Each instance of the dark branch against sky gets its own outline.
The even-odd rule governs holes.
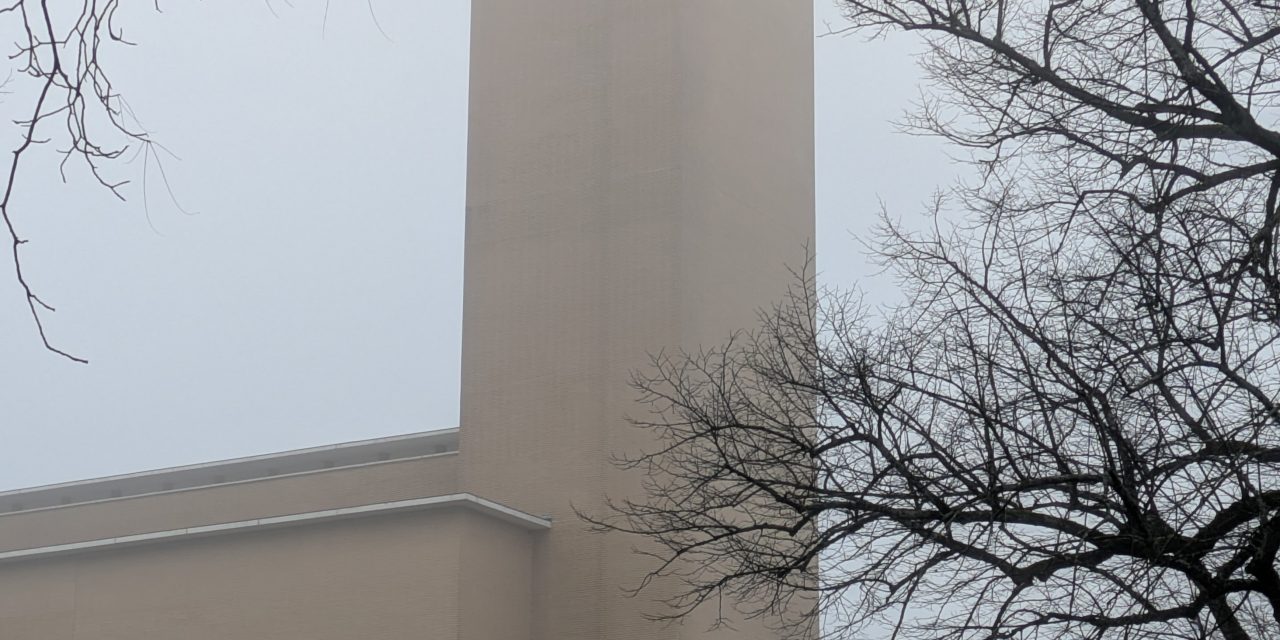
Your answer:
[[[120,203],[81,169],[71,168],[63,185],[54,153],[33,157],[12,197],[30,284],[59,311],[44,318],[54,344],[92,362],[79,366],[44,351],[13,277],[0,277],[0,406],[6,407],[0,486],[8,488],[455,425],[457,421],[469,2],[374,3],[382,34],[362,3],[332,3],[326,20],[322,6],[213,3],[166,2],[161,13],[130,4],[116,18],[134,47],[112,47],[108,60],[114,80],[147,132],[176,156],[139,154],[112,177],[131,180]],[[913,216],[936,186],[949,184],[955,172],[935,141],[899,135],[891,124],[917,94],[910,39],[872,42],[832,36],[817,39],[819,266],[823,278],[844,283],[871,274],[854,235],[872,225],[882,199],[897,215]],[[840,17],[827,0],[816,0],[819,33],[839,27]],[[7,94],[0,103],[7,118],[28,102]],[[871,283],[871,296],[892,296],[889,288]]]

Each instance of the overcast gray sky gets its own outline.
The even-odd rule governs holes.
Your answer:
[[[145,127],[182,160],[166,159],[164,169],[188,216],[170,204],[153,164],[148,170],[146,204],[138,181],[120,204],[76,174],[63,186],[49,157],[25,168],[13,213],[30,242],[25,253],[33,284],[60,310],[47,323],[56,343],[92,361],[81,367],[43,351],[7,266],[0,268],[0,406],[0,489],[19,487],[457,425],[458,413],[469,2],[465,0],[374,1],[385,39],[361,2],[334,0],[326,23],[321,2],[272,3],[234,3],[171,1],[159,15],[136,2],[117,18],[139,47],[114,51],[108,66]],[[849,284],[869,274],[853,236],[866,229],[883,200],[895,214],[913,215],[936,186],[950,182],[955,170],[936,141],[897,134],[891,125],[918,92],[910,39],[901,36],[872,44],[855,37],[817,39],[818,266],[826,284]],[[841,21],[830,0],[816,0],[819,33]],[[140,181],[142,159],[116,173]]]

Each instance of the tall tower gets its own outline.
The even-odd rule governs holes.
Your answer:
[[[718,345],[734,330],[753,327],[758,310],[780,300],[813,243],[813,127],[812,4],[809,0],[473,0],[461,421],[462,483],[467,490],[555,522],[535,543],[533,636],[537,640],[731,637],[728,633],[709,634],[699,620],[665,628],[643,618],[661,592],[628,599],[620,588],[635,586],[651,562],[630,552],[637,540],[588,533],[572,509],[602,513],[604,498],[634,495],[637,480],[610,465],[610,454],[639,451],[652,443],[624,419],[641,411],[628,377],[659,349]],[[768,631],[745,624],[733,638],[770,638]]]

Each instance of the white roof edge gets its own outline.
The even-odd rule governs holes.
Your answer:
[[[202,470],[227,465],[274,460],[300,455],[304,455],[381,444],[388,444],[428,437],[449,435],[458,433],[458,427],[441,429],[362,440],[227,459],[92,478],[0,491],[0,498],[15,495],[52,490],[64,489],[101,483],[134,479],[163,474]]]
[[[456,494],[456,496],[473,504],[476,510],[523,527],[535,530],[546,529],[550,528],[552,521],[549,517],[534,516],[523,512],[469,493]]]
[[[172,495],[215,488],[234,487],[242,485],[284,479],[302,477],[339,470],[352,469],[402,462],[427,460],[458,455],[456,450],[438,454],[432,454],[356,464],[342,467],[315,469],[272,476],[253,477],[216,484],[203,484],[169,490],[163,490],[69,503],[30,508],[19,511],[0,512],[0,521],[8,517],[61,509],[73,509],[89,505],[106,504],[146,498],[162,495]]]
[[[469,493],[447,495],[342,508],[153,532],[56,545],[0,552],[0,563],[88,552],[102,549],[141,545],[151,543],[254,531],[370,516],[457,506],[469,508],[531,531],[548,529],[552,524],[550,520],[525,513]]]

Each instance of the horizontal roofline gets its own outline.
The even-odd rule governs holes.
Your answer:
[[[77,488],[87,486],[195,471],[211,470],[219,467],[286,459],[295,457],[342,451],[351,449],[403,443],[421,439],[453,435],[458,433],[458,427],[362,440],[242,457],[107,476],[0,491],[0,499],[29,494]]]
[[[469,493],[457,493],[448,495],[278,516],[124,536],[17,550],[0,553],[0,563],[59,556],[154,543],[264,530],[380,515],[455,507],[467,508],[530,531],[550,529],[551,520],[531,515]]]

